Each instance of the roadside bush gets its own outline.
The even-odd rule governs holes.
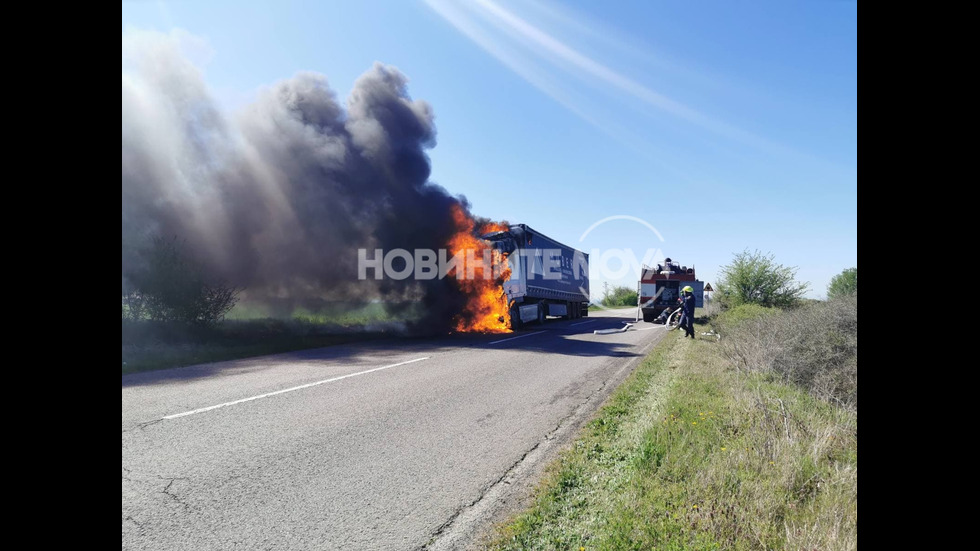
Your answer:
[[[636,306],[638,297],[636,290],[625,286],[617,286],[607,291],[601,302],[602,305],[608,307],[623,307]]]
[[[857,267],[847,269],[832,278],[827,290],[828,299],[838,298],[843,296],[852,295],[857,293]]]
[[[857,299],[855,295],[768,315],[745,317],[734,323],[727,323],[722,344],[726,356],[740,370],[770,373],[784,380],[801,386],[817,397],[856,410],[857,406]],[[721,316],[738,310],[734,308]]]
[[[784,266],[775,262],[772,254],[763,254],[759,251],[751,252],[745,251],[735,254],[732,263],[721,267],[719,276],[717,297],[725,307],[734,307],[742,304],[753,303],[768,307],[779,307],[784,308],[798,306],[810,284],[796,282],[796,268]]]
[[[207,278],[201,266],[183,251],[175,239],[154,238],[144,253],[144,263],[139,268],[130,270],[127,276],[129,287],[122,290],[122,316],[124,320],[136,321],[147,319],[158,322],[174,322],[210,326],[223,319],[225,315],[236,304],[241,289]]]
[[[719,332],[727,333],[740,324],[747,321],[766,317],[778,314],[780,310],[751,303],[747,303],[727,309],[721,311],[713,316],[713,322]]]

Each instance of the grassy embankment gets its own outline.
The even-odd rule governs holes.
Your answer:
[[[721,341],[699,335],[713,324],[697,325],[699,340],[689,341],[673,331],[651,352],[585,428],[577,441],[551,467],[537,490],[534,505],[499,528],[492,549],[605,550],[856,549],[857,482],[856,345],[856,298],[852,314],[821,311],[801,316],[826,328],[814,346],[814,337],[793,337],[807,325],[771,311],[744,312],[713,323],[727,331]],[[830,366],[835,376],[799,377],[799,366],[816,360]],[[760,338],[778,322],[782,346],[766,349]],[[754,351],[759,358],[775,359],[767,369],[754,369],[739,358]],[[836,325],[847,326],[853,313],[853,340]],[[791,350],[798,350],[796,364],[786,358]],[[839,395],[826,394],[832,386]]]
[[[126,321],[122,322],[122,374],[168,368],[321,347],[391,336],[396,333],[397,321],[379,302],[356,306],[339,304],[314,310],[294,309],[288,317],[273,318],[264,310],[240,306],[231,311],[225,320],[213,327],[189,327],[185,325]],[[415,313],[410,308],[400,320],[409,320]]]

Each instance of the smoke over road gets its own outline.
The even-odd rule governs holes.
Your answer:
[[[122,117],[122,280],[125,293],[129,274],[144,262],[140,250],[155,236],[179,238],[209,275],[244,288],[246,300],[302,305],[317,300],[421,300],[433,323],[447,323],[463,299],[451,279],[423,281],[357,280],[357,249],[443,248],[455,230],[451,209],[456,205],[469,214],[467,201],[428,181],[431,166],[425,151],[436,144],[432,107],[407,95],[406,77],[395,68],[377,63],[358,78],[345,104],[339,103],[323,75],[301,72],[262,91],[254,103],[230,115],[221,111],[210,95],[201,72],[183,53],[194,40],[185,33],[123,32]]]

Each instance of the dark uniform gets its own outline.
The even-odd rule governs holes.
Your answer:
[[[688,291],[689,292],[684,292],[682,308],[683,312],[679,323],[679,327],[685,329],[685,337],[695,338],[695,334],[693,324],[696,301],[693,293]]]

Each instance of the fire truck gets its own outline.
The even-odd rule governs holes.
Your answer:
[[[673,262],[671,258],[666,258],[663,263],[652,267],[644,265],[642,269],[641,279],[639,283],[640,293],[639,301],[644,322],[652,322],[667,308],[673,309],[679,306],[680,290],[687,286],[692,286],[697,307],[703,307],[704,282],[696,279],[694,266],[689,267]]]

